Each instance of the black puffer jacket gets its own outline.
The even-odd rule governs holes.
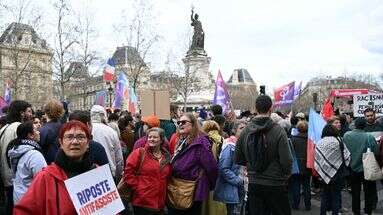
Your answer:
[[[307,161],[307,133],[300,133],[295,136],[292,136],[291,139],[292,145],[293,145],[296,156],[298,162],[299,170],[301,175],[307,175],[311,174],[311,171],[306,167]]]

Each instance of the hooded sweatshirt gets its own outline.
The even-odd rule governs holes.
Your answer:
[[[13,197],[14,203],[17,203],[26,192],[28,189],[34,177],[43,167],[47,166],[47,164],[42,153],[35,149],[40,147],[36,142],[27,140],[31,145],[23,144],[13,148],[8,152],[11,162],[11,168],[14,173],[13,184],[14,188],[13,193]],[[32,145],[35,144],[35,146]]]
[[[250,183],[268,186],[281,186],[286,185],[288,177],[291,173],[292,157],[288,144],[287,134],[283,128],[277,124],[272,122],[271,117],[255,117],[252,121],[242,132],[236,145],[235,154],[235,160],[237,164],[243,165],[247,165],[249,181]],[[261,152],[262,156],[258,156],[256,152],[261,143],[265,145],[264,152]],[[259,162],[263,163],[262,168],[259,168]]]

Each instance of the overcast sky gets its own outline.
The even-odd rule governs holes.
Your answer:
[[[205,33],[205,50],[211,58],[210,70],[215,78],[219,69],[222,73],[226,81],[235,68],[247,68],[257,85],[266,84],[268,91],[294,80],[306,82],[311,78],[320,75],[343,76],[357,73],[370,74],[376,76],[383,72],[383,0],[323,0],[319,1],[309,0],[271,0],[267,1],[251,0],[238,0],[234,1],[218,0],[157,0],[152,2],[156,28],[162,39],[150,59],[153,70],[157,71],[163,68],[167,53],[171,51],[180,58],[184,55],[183,51],[187,39],[186,34],[192,30],[190,23],[190,13],[191,5],[195,6],[195,11],[199,14]],[[111,55],[117,46],[121,46],[125,42],[117,37],[112,26],[121,19],[122,9],[128,15],[133,13],[128,0],[90,0],[95,13],[94,17],[99,33],[97,44],[102,56],[106,58]],[[85,0],[73,0],[73,7],[78,8]],[[53,0],[40,0],[47,3]]]

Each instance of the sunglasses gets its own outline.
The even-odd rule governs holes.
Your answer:
[[[181,120],[177,122],[177,125],[182,126],[180,125],[185,125],[187,123],[191,123],[191,121],[185,120]]]

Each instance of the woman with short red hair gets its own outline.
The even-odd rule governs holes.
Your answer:
[[[73,120],[63,125],[59,133],[59,138],[60,148],[54,162],[37,174],[30,187],[27,192],[14,208],[14,214],[36,214],[77,214],[64,183],[66,179],[73,177],[88,171],[95,167],[89,157],[88,148],[91,137],[90,132],[87,126],[81,122]]]

